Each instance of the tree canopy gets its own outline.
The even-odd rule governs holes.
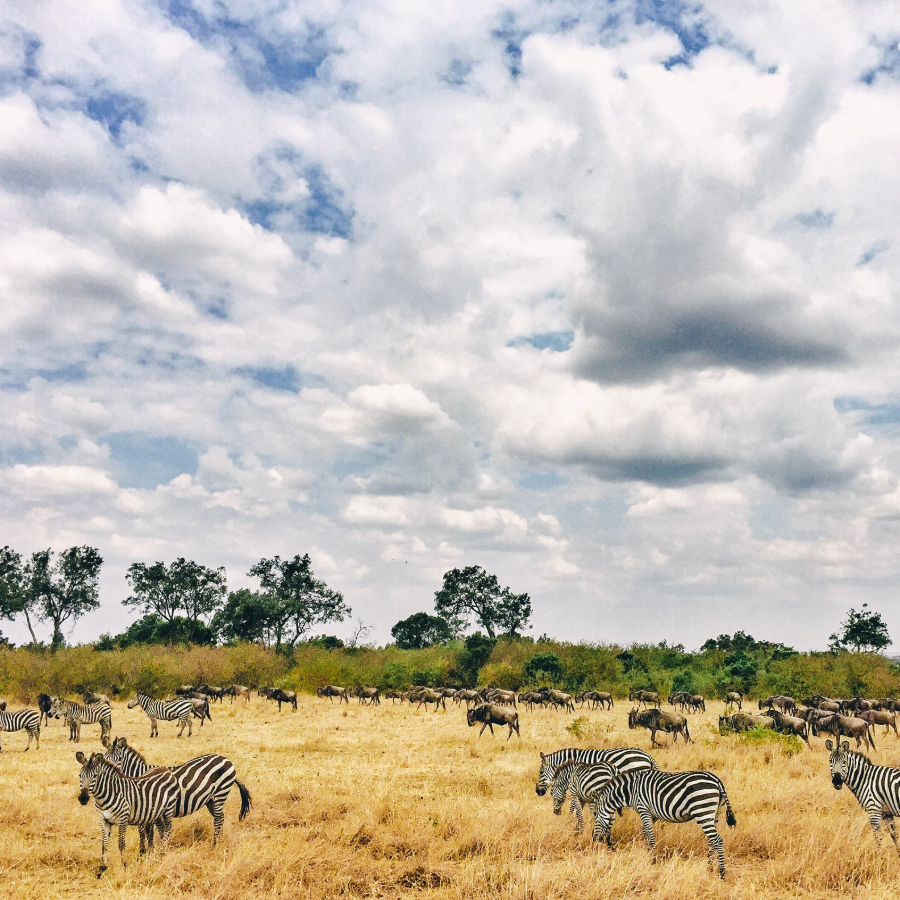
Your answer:
[[[841,623],[841,630],[830,636],[829,649],[835,652],[853,650],[858,653],[879,651],[890,645],[891,641],[886,624],[880,614],[868,609],[868,604],[864,603],[859,611],[851,607],[845,621]]]
[[[499,634],[515,635],[528,627],[532,611],[531,600],[527,593],[515,594],[507,587],[501,587],[497,576],[487,573],[481,566],[470,566],[463,569],[455,568],[445,573],[442,588],[435,593],[435,609],[438,615],[450,624],[453,631],[460,632],[472,619],[486,631],[489,638],[493,639]]]
[[[391,634],[395,641],[397,647],[401,649],[419,649],[444,643],[452,637],[452,631],[450,625],[442,618],[423,612],[418,612],[396,623],[391,630]]]

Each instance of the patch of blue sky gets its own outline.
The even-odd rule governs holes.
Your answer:
[[[565,352],[570,348],[574,340],[574,331],[555,331],[553,332],[539,333],[515,338],[509,341],[507,347],[530,346],[540,350],[546,349],[555,352]]]
[[[900,79],[900,40],[897,35],[877,43],[881,53],[881,57],[877,65],[865,71],[860,77],[860,81],[870,85],[874,84],[880,75],[895,79]]]
[[[491,31],[491,36],[503,45],[503,54],[505,65],[513,80],[517,80],[522,71],[522,44],[529,35],[530,31],[519,26],[514,15],[507,12],[503,17],[499,27]]]
[[[888,250],[891,245],[890,241],[882,240],[874,243],[864,251],[857,262],[857,266],[862,266],[872,261],[875,257]]]
[[[834,222],[834,212],[826,212],[820,208],[815,209],[804,213],[799,213],[794,216],[794,221],[804,228],[814,230],[824,230],[832,227]]]
[[[649,22],[665,28],[677,36],[682,46],[682,52],[668,59],[664,64],[667,69],[678,65],[689,65],[692,59],[709,46],[711,42],[702,6],[677,0],[638,0],[635,4],[635,22],[639,25]]]
[[[305,387],[326,387],[328,383],[324,378],[313,373],[299,370],[291,365],[280,367],[253,366],[238,368],[234,373],[240,376],[248,378],[262,386],[273,390],[297,393]]]
[[[127,93],[112,91],[104,91],[89,96],[86,103],[85,111],[87,116],[103,125],[114,139],[118,140],[123,126],[126,122],[131,122],[138,126],[143,125],[147,115],[147,103],[141,98]]]
[[[376,443],[364,450],[353,451],[340,455],[331,462],[330,473],[340,481],[353,476],[366,476],[374,469],[382,465],[389,459],[391,452],[387,445],[382,443]]]
[[[0,22],[0,43],[4,51],[5,63],[0,63],[0,96],[22,89],[39,76],[38,57],[42,44],[38,36],[13,23],[4,24]]]
[[[37,445],[29,446],[15,444],[7,447],[0,446],[0,466],[8,466],[20,464],[27,465],[33,465],[41,463],[45,457],[45,452],[43,447]]]
[[[549,491],[567,482],[566,478],[553,469],[541,470],[524,469],[519,471],[515,477],[516,484],[523,489],[541,492]]]
[[[37,377],[49,382],[71,383],[80,382],[87,378],[88,373],[86,367],[78,362],[51,367],[40,368],[6,369],[0,369],[0,388],[7,390],[21,391],[27,389],[28,384],[33,378]]]
[[[109,448],[117,479],[120,485],[133,488],[152,489],[162,484],[166,484],[181,474],[195,474],[199,456],[188,442],[175,436],[158,437],[142,432],[118,432],[107,435],[103,441]]]
[[[876,425],[893,425],[900,424],[900,401],[894,402],[872,403],[861,398],[848,396],[834,398],[833,405],[838,413],[862,413],[862,417],[867,424]]]

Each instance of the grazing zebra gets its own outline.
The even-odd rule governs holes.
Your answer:
[[[542,752],[538,779],[535,790],[538,796],[543,796],[552,785],[555,774],[559,767],[567,763],[579,763],[589,765],[604,763],[614,766],[621,773],[642,769],[657,769],[656,760],[645,752],[636,748],[584,749],[569,748],[546,755]],[[572,813],[578,815],[581,809],[581,802],[573,795],[570,808]]]
[[[118,843],[120,855],[124,856],[127,825],[138,825],[140,832],[140,853],[145,853],[145,835],[151,848],[153,841],[152,826],[159,825],[163,843],[168,839],[178,798],[178,782],[170,769],[161,767],[151,769],[138,778],[127,777],[120,767],[108,761],[98,751],[89,758],[79,750],[75,757],[81,765],[79,802],[85,806],[92,795],[100,815],[102,834],[101,864],[97,874],[101,876],[107,867],[107,852],[110,833],[114,824],[118,826]]]
[[[724,803],[726,810],[726,823],[732,827],[737,823],[724,786],[718,777],[710,772],[698,771],[671,773],[649,770],[628,772],[613,780],[601,797],[595,811],[594,840],[606,840],[610,845],[613,816],[625,807],[632,807],[641,818],[643,834],[651,851],[655,847],[654,821],[681,822],[695,820],[707,836],[710,862],[717,854],[720,877],[724,879],[725,871],[723,841],[716,828],[720,805]]]
[[[837,745],[827,739],[826,748],[831,751],[829,759],[832,783],[839,791],[845,782],[868,815],[877,840],[880,844],[880,828],[882,820],[886,820],[899,855],[900,845],[893,818],[900,815],[900,769],[892,767],[875,765],[864,755],[849,749],[849,741],[844,741]]]
[[[112,726],[111,708],[108,703],[85,704],[59,699],[54,699],[49,715],[55,718],[62,718],[69,727],[69,740],[78,743],[80,739],[81,728],[82,724],[101,724],[101,740],[111,732]]]
[[[6,701],[1,701],[0,706],[0,731],[13,732],[21,730],[26,730],[28,734],[28,745],[25,752],[29,749],[33,737],[36,742],[36,749],[39,749],[40,727],[40,721],[41,715],[37,709],[25,709],[14,712],[6,712]]]
[[[189,699],[179,699],[172,701],[162,701],[154,699],[140,691],[135,697],[128,701],[127,708],[132,709],[139,704],[151,721],[151,738],[158,735],[158,720],[171,721],[178,720],[180,727],[177,737],[181,736],[186,725],[188,728],[189,738],[192,734],[192,728],[191,719],[194,713],[194,707]]]
[[[577,817],[576,834],[583,830],[583,808],[585,804],[590,804],[593,813],[595,809],[600,795],[606,788],[612,779],[619,775],[619,770],[608,763],[602,762],[589,765],[568,760],[555,769],[551,790],[554,814],[559,816],[567,793],[571,793],[572,799],[571,807]]]
[[[178,783],[179,794],[173,816],[177,818],[189,815],[206,806],[213,818],[214,823],[213,842],[214,847],[221,834],[224,822],[224,805],[233,784],[237,784],[241,799],[240,820],[244,820],[253,802],[250,793],[244,784],[237,779],[235,767],[230,760],[220,755],[210,754],[192,759],[182,765],[170,767]],[[112,742],[104,742],[108,748],[105,758],[121,767],[122,771],[130,777],[139,777],[151,769],[150,765],[138,751],[128,745],[123,736]],[[149,825],[150,835],[152,841],[152,825]]]

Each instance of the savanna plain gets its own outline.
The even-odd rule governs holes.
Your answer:
[[[154,764],[175,764],[207,752],[229,756],[254,797],[252,813],[240,823],[236,788],[227,802],[225,838],[213,849],[211,818],[206,811],[176,821],[169,845],[139,858],[137,829],[129,828],[124,867],[112,837],[109,871],[99,880],[100,832],[97,809],[77,803],[79,765],[61,720],[42,729],[41,750],[25,752],[25,733],[4,734],[0,763],[0,896],[19,898],[217,898],[309,898],[415,896],[426,898],[577,898],[643,896],[666,898],[895,897],[900,887],[900,863],[888,836],[879,848],[866,817],[849,790],[834,791],[822,738],[799,750],[783,740],[756,744],[716,733],[722,703],[708,703],[708,713],[688,717],[694,744],[670,743],[652,752],[663,770],[708,769],[723,779],[739,822],[734,830],[719,821],[725,844],[727,875],[723,883],[707,865],[705,839],[696,824],[657,824],[657,851],[646,850],[636,814],[629,810],[613,826],[614,851],[591,845],[589,830],[576,837],[572,815],[553,816],[550,798],[534,794],[540,753],[571,746],[650,746],[649,733],[627,728],[628,702],[620,701],[612,711],[520,711],[522,738],[506,740],[506,727],[478,737],[458,706],[437,713],[386,702],[375,708],[302,696],[296,713],[253,696],[250,704],[214,705],[211,722],[178,740],[175,723],[160,723],[160,738],[149,739],[150,723],[141,711],[113,703],[113,736],[123,735]],[[900,765],[900,741],[878,733],[873,762]],[[84,726],[80,750],[101,751],[98,726]]]

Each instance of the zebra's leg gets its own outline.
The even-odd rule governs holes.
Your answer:
[[[123,868],[124,868],[126,864],[124,855],[126,843],[127,821],[125,822],[120,821],[118,824],[118,845]]]
[[[151,733],[150,737],[152,738],[158,736],[158,725],[156,717],[151,717]]]
[[[893,816],[885,817],[888,824],[890,833],[897,851],[900,856],[900,843],[898,843],[898,831],[896,827],[895,821]]]
[[[143,856],[146,852],[148,841],[147,827],[143,825],[138,825],[139,839],[139,854]],[[152,847],[152,842],[150,842],[150,846]]]
[[[649,810],[643,808],[638,810],[642,823],[642,831],[650,852],[655,849],[655,836],[652,816]]]
[[[214,797],[205,805],[213,818],[214,829],[213,838],[213,846],[215,847],[222,833],[224,822],[224,813],[223,804],[224,798]]]
[[[573,797],[573,801],[574,809],[577,821],[576,828],[576,834],[580,834],[584,827],[583,808],[583,802],[576,797]]]
[[[155,824],[159,826],[161,844],[166,844],[171,836],[172,828],[172,816],[170,812],[166,812],[161,815]]]
[[[867,810],[869,814],[869,820],[875,834],[876,843],[880,848],[881,844],[881,827],[882,815],[880,809],[873,809]]]
[[[101,816],[101,829],[102,833],[101,842],[101,863],[96,876],[99,878],[107,868],[108,843],[112,827],[112,823],[105,818]]]
[[[704,832],[708,841],[708,857],[711,865],[715,854],[717,858],[720,878],[724,879],[725,875],[724,852],[724,847],[723,840],[717,830],[714,817],[712,820],[706,819],[697,822]]]

